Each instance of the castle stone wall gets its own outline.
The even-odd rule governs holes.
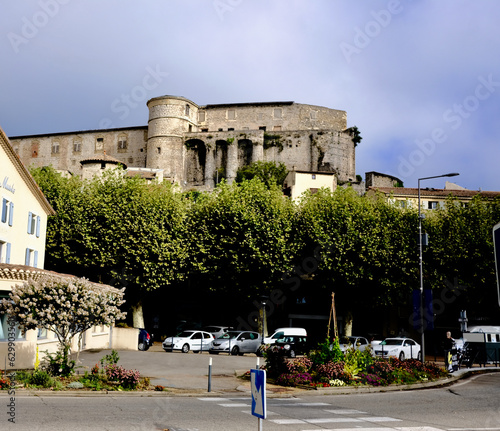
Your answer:
[[[81,162],[104,153],[121,161],[130,167],[163,169],[165,179],[180,184],[183,188],[210,189],[223,177],[230,182],[234,181],[238,168],[258,160],[282,162],[290,169],[330,172],[337,174],[339,183],[355,181],[355,148],[350,135],[344,132],[347,126],[346,112],[313,105],[298,104],[290,102],[249,103],[199,106],[187,98],[175,96],[162,96],[148,100],[149,117],[148,126],[128,128],[18,137],[10,138],[15,149],[26,166],[45,166],[50,165],[59,170],[66,170],[81,176]]]

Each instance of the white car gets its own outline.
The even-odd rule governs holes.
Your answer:
[[[353,336],[346,336],[340,338],[339,342],[339,346],[342,352],[345,352],[348,348],[352,348],[352,347],[356,350],[364,351],[371,346],[367,339],[365,337]]]
[[[374,352],[376,356],[387,357],[392,356],[401,360],[408,359],[416,359],[421,360],[421,349],[420,345],[410,338],[400,337],[402,338],[386,338],[379,344],[374,346]]]
[[[193,352],[204,351],[208,351],[213,340],[214,342],[214,337],[210,332],[195,330],[186,330],[174,337],[168,337],[163,341],[162,346],[166,352],[175,350],[179,350],[184,353],[188,353],[191,349]]]

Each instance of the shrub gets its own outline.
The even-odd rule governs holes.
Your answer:
[[[360,383],[366,384],[374,386],[385,386],[387,385],[387,381],[381,377],[375,374],[363,373],[361,373],[358,375]]]
[[[101,359],[101,363],[102,363],[105,365],[115,365],[117,364],[119,360],[119,356],[117,351],[113,349],[110,354],[106,355]]]
[[[297,358],[289,359],[285,360],[285,365],[287,369],[290,373],[302,373],[309,372],[313,364],[312,362],[309,358],[305,357],[300,357],[302,358]]]
[[[49,373],[43,370],[36,370],[38,371],[34,371],[29,379],[28,383],[31,385],[47,388],[52,387],[54,384],[54,380]]]
[[[330,363],[318,365],[316,368],[316,379],[319,381],[327,381],[339,379],[339,380],[348,381],[348,377],[344,374],[344,362],[328,362]]]
[[[287,364],[287,360],[279,349],[278,349],[271,346],[262,351],[266,361],[265,367],[267,374],[270,378],[275,378],[281,375],[289,372]]]
[[[64,355],[64,352],[60,349],[54,353],[50,353],[46,350],[46,357],[45,357],[42,365],[42,369],[46,370],[51,376],[58,376],[67,377],[71,376],[74,372],[76,361],[74,360],[67,360]]]
[[[10,384],[11,384],[9,377],[5,376],[3,371],[0,371],[0,390],[10,388]]]
[[[276,380],[276,384],[283,386],[291,386],[306,385],[310,385],[312,381],[311,374],[307,373],[302,373],[286,374],[286,373],[280,375]]]
[[[332,344],[328,339],[323,343],[318,344],[318,348],[310,353],[310,358],[315,365],[319,365],[324,364],[331,362],[339,362],[344,360],[344,355],[340,349],[338,338],[335,338]]]
[[[115,364],[109,364],[105,368],[106,375],[109,381],[117,382],[123,387],[129,389],[135,389],[139,383],[140,379],[140,373],[136,370],[127,370],[123,367]]]

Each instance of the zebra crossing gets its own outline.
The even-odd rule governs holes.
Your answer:
[[[391,417],[372,415],[366,412],[354,409],[333,408],[332,404],[320,402],[305,402],[299,398],[275,398],[267,401],[267,421],[279,425],[286,425],[305,426],[301,431],[318,431],[308,428],[310,425],[325,426],[331,426],[336,427],[331,429],[321,428],[324,431],[388,431],[392,430],[397,431],[443,431],[443,428],[438,428],[426,426],[408,427],[397,425],[403,420]],[[221,407],[227,408],[242,409],[242,413],[251,414],[251,400],[248,398],[225,398],[211,397],[197,399],[216,404]],[[318,416],[316,417],[293,418],[285,417],[274,410],[282,411],[280,407],[309,407],[315,410],[315,414],[309,416]]]

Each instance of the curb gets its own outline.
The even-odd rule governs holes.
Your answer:
[[[293,397],[297,395],[348,395],[368,393],[381,393],[399,391],[419,390],[449,386],[455,382],[475,375],[500,372],[500,367],[490,367],[486,368],[480,368],[460,370],[440,380],[403,385],[381,386],[377,387],[367,386],[353,386],[322,388],[307,388],[285,387],[267,384],[267,398],[282,398]],[[208,392],[204,389],[190,389],[168,388],[164,391],[98,391],[64,390],[59,391],[24,389],[16,389],[15,396],[54,397],[201,397],[218,397],[223,396],[227,397],[231,394],[239,396],[243,393],[251,394],[250,383],[246,381],[232,390],[220,390]]]

